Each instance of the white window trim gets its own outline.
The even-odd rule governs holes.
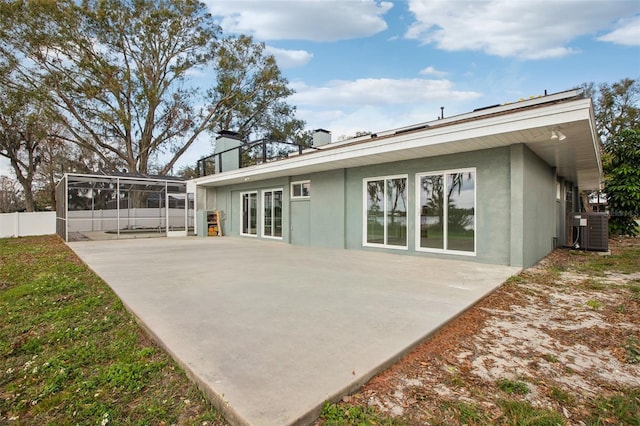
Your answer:
[[[294,193],[294,186],[308,183],[309,184],[311,183],[310,180],[301,180],[303,181],[299,181],[291,182],[290,187],[290,198],[293,200],[301,200],[310,199],[310,195],[305,196],[301,195],[302,196],[295,196]]]
[[[258,234],[258,224],[259,226],[258,216],[256,219],[256,233],[254,234],[248,233],[244,233],[243,230],[244,208],[243,199],[244,195],[251,194],[256,194],[256,210],[259,210],[260,206],[258,204],[258,191],[245,191],[240,193],[240,211],[239,234],[242,236],[257,238]],[[250,222],[250,217],[249,220]]]
[[[373,247],[400,250],[408,250],[409,224],[409,190],[408,185],[409,183],[408,174],[401,174],[397,175],[391,175],[363,178],[362,191],[363,195],[362,216],[363,224],[362,241],[362,245],[366,247]],[[407,214],[406,218],[407,222],[407,240],[405,245],[403,246],[385,244],[369,243],[367,240],[367,225],[368,221],[367,212],[367,198],[368,194],[367,189],[367,183],[371,181],[381,180],[385,180],[384,191],[384,215],[385,221],[387,212],[386,207],[386,193],[387,189],[386,184],[386,180],[402,178],[406,179],[407,185],[406,194],[407,192]],[[387,228],[385,224],[383,236],[384,241],[387,241]]]
[[[418,173],[415,176],[415,241],[415,251],[424,252],[441,253],[475,257],[477,254],[477,241],[478,237],[477,228],[477,188],[478,178],[476,168],[455,169]],[[474,184],[474,244],[473,252],[465,251],[443,249],[420,247],[420,226],[421,204],[420,200],[421,194],[421,186],[420,182],[421,178],[426,176],[443,175],[455,173],[473,172],[475,181]],[[448,216],[448,208],[444,210],[443,225],[443,235],[445,248],[447,246]]]
[[[261,190],[261,200],[260,217],[261,233],[261,237],[267,239],[279,240],[283,240],[284,234],[284,190],[281,186],[280,188],[266,189]],[[279,237],[277,236],[266,235],[265,232],[264,220],[265,220],[264,208],[265,204],[265,195],[269,192],[274,193],[272,192],[278,191],[282,192],[282,203],[283,201],[282,211],[283,215],[281,219],[282,221],[282,229],[283,235]],[[272,222],[272,231],[274,225]]]

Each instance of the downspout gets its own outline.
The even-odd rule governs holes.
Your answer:
[[[169,182],[165,181],[165,236],[168,236],[169,230],[169,202],[168,187],[168,183]]]

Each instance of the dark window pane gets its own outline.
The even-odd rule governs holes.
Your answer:
[[[475,172],[462,172],[462,173],[447,174],[447,188],[449,196],[447,215],[447,249],[452,250],[473,252],[475,247],[474,242],[475,237],[474,220],[475,213],[474,209],[475,205]]]
[[[242,195],[242,233],[249,235],[257,235],[257,193],[246,193]]]
[[[378,180],[376,181],[370,181],[366,183],[367,197],[367,243],[384,244],[384,180]]]
[[[444,220],[444,206],[443,175],[432,175],[430,176],[423,176],[420,180],[420,238],[419,247],[424,248],[429,248],[444,249],[444,236],[443,232]]]
[[[274,225],[273,234],[274,237],[282,237],[282,205],[283,191],[274,191],[273,216],[273,227]]]
[[[386,244],[390,245],[403,246],[407,246],[407,190],[406,186],[407,178],[386,179],[387,187],[387,194],[386,207],[387,215],[386,219],[387,235],[387,240]]]
[[[272,200],[273,192],[265,192],[263,200],[264,200],[264,207],[263,205],[264,213],[264,220],[263,229],[264,235],[271,236],[272,234],[273,209]]]
[[[301,184],[301,190],[302,196],[308,197],[309,195],[310,197],[310,182],[306,182],[306,183]]]

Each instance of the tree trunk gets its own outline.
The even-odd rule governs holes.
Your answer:
[[[35,205],[31,182],[24,182],[26,183],[21,182],[24,192],[25,208],[27,212],[33,212],[35,209]]]

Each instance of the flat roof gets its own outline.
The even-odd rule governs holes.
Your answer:
[[[218,186],[264,179],[345,168],[355,167],[499,147],[523,143],[548,164],[557,169],[558,174],[576,183],[582,189],[599,189],[602,182],[602,171],[599,146],[591,99],[582,97],[582,91],[571,90],[507,104],[477,109],[472,112],[371,134],[343,141],[334,142],[285,159],[193,179],[195,185],[208,186]],[[565,138],[550,138],[559,133]]]
[[[103,171],[95,173],[65,173],[64,177],[58,184],[66,179],[68,187],[79,188],[93,188],[99,183],[112,183],[116,181],[126,185],[143,187],[149,190],[159,190],[165,187],[169,187],[173,189],[177,187],[186,187],[186,180],[180,177],[151,175],[127,173],[118,173],[120,172],[108,173]]]

